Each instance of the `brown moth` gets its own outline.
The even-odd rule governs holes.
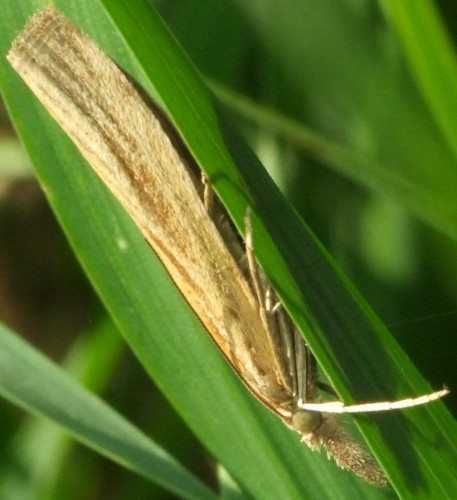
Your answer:
[[[370,483],[380,486],[387,484],[384,474],[374,459],[340,424],[335,413],[388,410],[426,403],[447,394],[447,389],[415,399],[345,407],[341,402],[322,403],[319,398],[315,359],[289,317],[276,298],[254,257],[250,216],[246,216],[246,251],[240,243],[238,235],[228,221],[219,202],[212,198],[210,189],[202,183],[201,174],[167,120],[139,87],[84,33],[51,7],[35,14],[14,42],[8,56],[10,63],[77,146],[82,154],[128,212],[163,263],[174,281],[225,357],[254,396],[299,434],[312,450],[324,447],[341,467],[350,469]]]

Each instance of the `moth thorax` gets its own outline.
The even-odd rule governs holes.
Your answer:
[[[308,411],[302,410],[297,410],[292,416],[291,427],[301,434],[305,436],[312,433],[321,425],[322,421],[322,417],[321,413],[317,412]]]
[[[284,387],[275,383],[271,382],[269,385],[264,388],[264,392],[268,395],[268,397],[277,403],[278,405],[283,406],[286,404],[288,405],[291,403],[291,399],[290,392],[286,391]]]

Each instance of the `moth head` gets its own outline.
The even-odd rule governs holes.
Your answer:
[[[317,412],[302,410],[297,410],[292,416],[291,426],[298,432],[304,436],[313,433],[322,423],[323,418],[321,413]]]

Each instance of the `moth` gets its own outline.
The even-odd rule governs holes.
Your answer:
[[[407,407],[428,402],[447,394],[447,389],[415,399],[346,407],[340,402],[321,403],[318,391],[323,385],[318,382],[316,360],[271,288],[265,275],[255,259],[250,215],[246,215],[246,246],[240,243],[239,237],[207,183],[202,182],[201,173],[168,121],[147,96],[89,37],[53,8],[48,7],[34,15],[13,43],[8,58],[13,67],[69,136],[89,163],[131,216],[168,271],[171,277],[199,318],[220,350],[252,394],[290,427],[300,434],[304,442],[313,449],[324,447],[341,467],[352,470],[370,483],[380,486],[386,485],[386,478],[376,461],[340,424],[335,414],[356,411],[376,411]]]

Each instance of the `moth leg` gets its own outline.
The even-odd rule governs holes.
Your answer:
[[[253,241],[253,230],[251,216],[251,209],[247,208],[245,215],[245,228],[246,234],[245,238],[246,254],[249,273],[254,290],[260,309],[268,310],[269,301],[267,300],[267,288],[264,286],[260,270],[255,258],[255,253]],[[271,290],[268,294],[271,294]]]
[[[202,171],[201,176],[202,183],[204,187],[203,192],[203,203],[208,213],[212,216],[214,209],[214,192],[212,188],[206,175]]]
[[[332,386],[328,384],[323,382],[317,381],[317,383],[316,384],[319,389],[335,397],[339,397],[338,396],[336,392]]]
[[[202,202],[209,216],[215,225],[227,248],[240,267],[244,275],[248,274],[246,271],[245,257],[246,251],[240,236],[232,222],[227,216],[225,210],[220,201],[215,194],[208,177],[202,172],[201,177],[203,188],[201,195]]]
[[[297,351],[296,347],[297,343],[297,339],[295,335],[295,328],[289,316],[285,310],[281,302],[277,302],[272,311],[275,315],[277,320],[283,354],[291,382],[292,392],[294,402],[298,398],[301,392],[300,367],[297,357]]]
[[[251,216],[251,211],[248,207],[245,216],[245,225],[246,231],[245,242],[248,273],[258,303],[259,313],[266,326],[268,334],[268,340],[275,355],[276,361],[276,370],[291,397],[295,401],[298,390],[294,340],[293,324],[270,285],[266,276],[256,259],[253,238],[253,230]]]

